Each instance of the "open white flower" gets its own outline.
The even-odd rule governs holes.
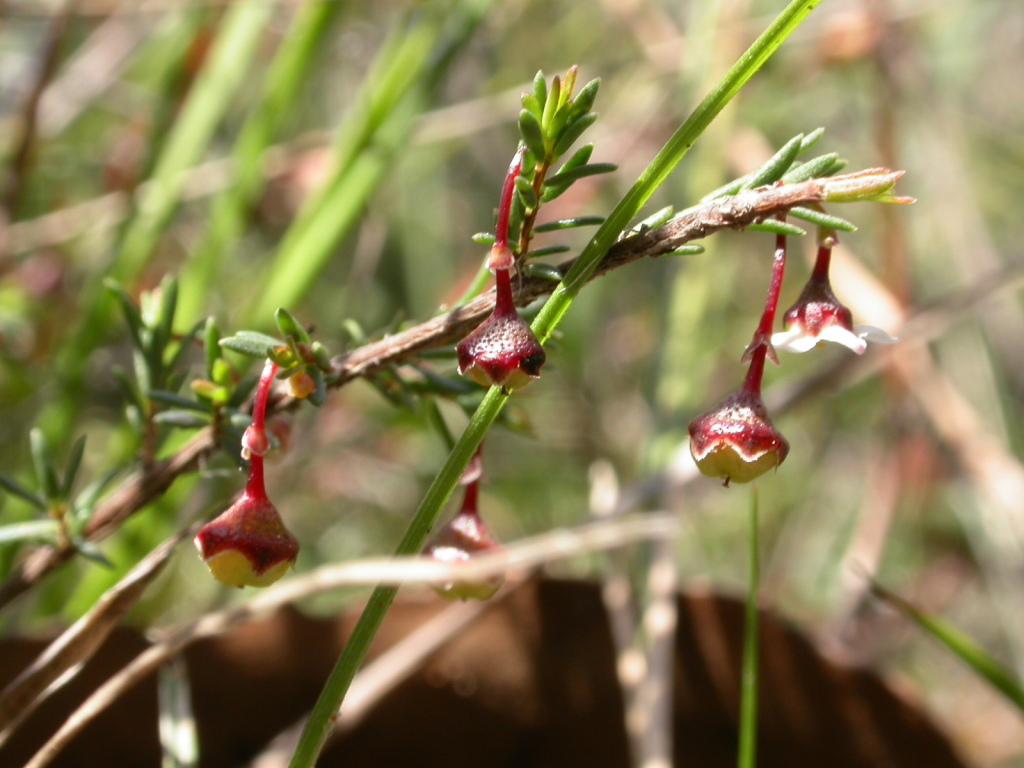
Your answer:
[[[834,322],[812,331],[806,324],[795,322],[784,331],[772,335],[772,344],[776,349],[796,353],[807,352],[819,344],[826,342],[834,342],[847,347],[857,354],[863,354],[869,342],[879,344],[894,344],[899,340],[878,327],[862,325],[846,327],[842,322]]]
[[[832,289],[828,274],[831,246],[821,245],[814,271],[796,303],[786,311],[783,317],[786,331],[772,335],[771,342],[774,348],[796,353],[806,352],[824,342],[834,342],[845,346],[857,354],[863,354],[869,342],[880,344],[895,344],[897,339],[881,329],[871,326],[853,326],[851,311],[839,302]]]

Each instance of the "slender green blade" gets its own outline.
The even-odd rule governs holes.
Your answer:
[[[1001,693],[1020,710],[1024,713],[1024,689],[1013,674],[971,638],[944,618],[922,611],[903,598],[874,583],[871,590],[878,597],[893,606],[916,623],[927,633],[943,645],[981,677]]]
[[[591,240],[569,273],[542,309],[533,325],[533,330],[542,341],[550,337],[582,286],[615,240],[714,118],[821,0],[793,0],[739,60],[715,89],[697,108],[658,154]],[[373,593],[316,702],[290,763],[290,768],[313,768],[330,728],[331,723],[397,592],[394,587],[378,587]],[[499,387],[492,387],[487,393],[426,493],[396,551],[398,555],[419,552],[442,507],[452,494],[466,466],[508,400],[509,394]]]
[[[183,271],[180,316],[186,324],[200,316],[203,301],[220,272],[220,266],[241,237],[251,205],[264,187],[263,155],[282,129],[304,90],[302,86],[343,4],[338,0],[316,0],[301,5],[268,70],[261,100],[245,122],[232,152],[233,184],[214,199],[207,229]]]
[[[260,280],[263,290],[244,319],[248,324],[263,324],[279,306],[295,307],[328,263],[335,248],[351,230],[401,148],[405,146],[417,118],[429,102],[434,89],[447,72],[455,53],[465,45],[492,0],[466,0],[453,12],[411,13],[409,22],[396,29],[382,49],[364,83],[356,107],[344,121],[335,144],[332,171],[322,186],[308,198],[288,231],[266,276]]]
[[[748,527],[748,587],[746,597],[742,668],[738,760],[738,768],[753,768],[756,764],[756,745],[758,713],[759,662],[758,601],[760,560],[759,553],[759,504],[758,491],[756,486],[752,488]]]

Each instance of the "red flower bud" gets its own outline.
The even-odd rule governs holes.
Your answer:
[[[269,360],[265,365],[258,384],[253,410],[253,419],[243,436],[243,454],[251,455],[247,484],[241,497],[222,514],[201,528],[194,541],[201,556],[215,578],[225,585],[239,587],[247,586],[264,587],[278,580],[295,562],[300,544],[285,527],[279,514],[267,496],[264,480],[264,454],[271,447],[265,429],[265,417],[270,388],[278,366]]]
[[[265,587],[280,579],[295,562],[300,544],[285,527],[276,509],[266,496],[250,495],[248,489],[235,504],[201,529],[194,540],[202,558],[218,581],[229,586],[240,587],[246,586]]]
[[[788,454],[789,444],[769,419],[765,405],[758,394],[746,387],[727,398],[710,411],[695,419],[689,426],[692,455],[700,471],[710,477],[723,478],[726,486],[731,482],[744,483],[749,482],[781,464]]]
[[[539,376],[540,370],[546,359],[544,350],[529,326],[520,316],[514,306],[511,290],[511,281],[508,270],[497,270],[496,304],[492,315],[457,345],[459,372],[484,386],[498,385],[510,389],[520,388]]]
[[[479,515],[476,508],[478,489],[478,484],[474,482],[467,486],[463,507],[457,515],[437,533],[424,549],[424,554],[438,561],[453,564],[467,561],[475,554],[501,552],[502,546],[493,536]],[[445,599],[456,600],[476,599],[485,600],[494,595],[504,582],[504,576],[498,574],[488,579],[477,581],[457,580],[435,587],[435,591]]]

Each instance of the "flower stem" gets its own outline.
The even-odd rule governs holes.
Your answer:
[[[265,364],[258,383],[254,400],[250,429],[252,429],[261,435],[265,435],[265,419],[270,390],[279,365],[268,359]],[[264,457],[258,453],[253,453],[250,457],[250,463],[249,472],[245,489],[245,495],[254,498],[266,498],[264,475]]]
[[[264,367],[257,385],[252,414],[251,427],[261,431],[265,429],[265,418],[270,390],[275,376],[278,370],[278,365],[271,360],[267,360]]]
[[[509,226],[512,202],[515,186],[515,180],[520,173],[526,145],[521,145],[517,150],[511,161],[503,184],[498,212],[495,234],[495,248],[508,248],[509,240]]]
[[[476,480],[466,486],[463,503],[459,513],[478,516],[478,508],[479,480]]]
[[[512,204],[515,188],[515,181],[519,174],[521,169],[523,157],[526,150],[525,145],[520,145],[510,163],[503,185],[499,205],[495,233],[495,241],[488,260],[488,268],[494,271],[508,270],[514,265],[514,256],[509,247],[509,226]]]
[[[821,280],[828,280],[832,250],[832,246],[820,245],[818,250],[814,267],[812,273],[812,279]]]
[[[769,288],[763,313],[749,350],[750,364],[742,389],[749,394],[760,395],[766,356],[770,354],[775,362],[774,353],[771,347],[771,337],[778,306],[785,269],[787,248],[787,237],[779,233],[776,237],[776,245]],[[784,220],[784,216],[780,216],[779,220]]]
[[[755,485],[752,489],[749,522],[748,542],[749,548],[749,573],[746,600],[742,669],[738,761],[737,768],[754,768],[756,762],[757,710],[759,667],[758,651],[759,647],[757,602],[759,583],[758,489]]]
[[[494,313],[498,316],[511,314],[516,311],[512,289],[510,271],[509,269],[496,269],[495,274],[496,290]]]

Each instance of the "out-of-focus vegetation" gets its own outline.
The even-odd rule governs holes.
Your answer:
[[[455,302],[477,271],[485,250],[469,238],[491,228],[501,179],[518,137],[519,98],[539,68],[553,74],[579,62],[582,80],[602,79],[592,162],[616,163],[620,171],[583,181],[544,208],[544,220],[606,213],[682,119],[775,13],[777,1],[532,0],[345,3],[9,0],[0,5],[0,454],[3,474],[33,484],[28,429],[39,424],[62,464],[78,435],[88,435],[79,486],[132,459],[145,444],[123,414],[129,401],[112,370],[133,368],[130,338],[102,281],[114,276],[136,297],[170,273],[180,276],[179,333],[211,314],[226,335],[242,327],[273,332],[275,307],[285,305],[335,353]],[[766,374],[765,397],[792,449],[778,473],[760,481],[764,598],[836,652],[910,678],[967,755],[980,765],[1016,765],[1024,756],[1020,716],[981,680],[871,596],[871,578],[928,610],[941,613],[1024,678],[1024,492],[1022,259],[1024,14],[1015,0],[827,0],[707,132],[650,205],[685,207],[728,180],[756,168],[793,134],[824,126],[821,151],[837,151],[853,166],[906,168],[900,191],[920,200],[913,208],[865,206],[835,211],[859,225],[836,253],[834,288],[858,320],[896,333],[902,343],[855,358],[839,347],[786,357]],[[744,581],[748,494],[694,476],[685,426],[740,381],[738,360],[759,317],[773,245],[768,233],[730,233],[708,239],[704,255],[640,262],[587,286],[550,346],[543,378],[511,403],[506,426],[490,436],[481,508],[502,541],[588,520],[588,471],[606,461],[641,508],[677,511],[684,523],[676,554],[680,577],[737,593]],[[291,449],[267,474],[273,497],[303,547],[297,568],[390,552],[447,451],[425,413],[395,406],[384,374],[330,394],[321,410],[305,406],[290,417]],[[184,525],[223,508],[242,480],[226,457],[185,478],[99,546],[110,568],[83,558],[54,573],[0,617],[5,632],[32,631],[73,621],[147,552]],[[182,622],[229,600],[191,551],[184,551],[131,616],[140,625]],[[782,303],[792,303],[808,272],[812,243],[796,241]],[[0,512],[3,526],[37,518],[32,506],[9,493]],[[24,548],[0,542],[0,571],[10,571]],[[188,432],[162,432],[161,457],[183,444]],[[587,234],[573,231],[542,236],[580,248]],[[444,416],[455,429],[466,421],[458,406],[443,403]],[[559,571],[599,574],[597,558]],[[190,360],[197,375],[205,362],[198,346]],[[334,599],[309,605],[310,610],[336,610]]]

